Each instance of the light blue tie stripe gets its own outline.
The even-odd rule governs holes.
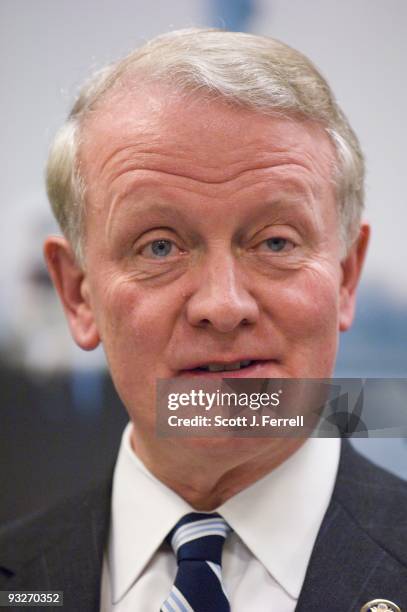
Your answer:
[[[228,528],[224,521],[216,518],[211,519],[198,520],[188,524],[181,526],[176,532],[176,534],[183,534],[199,527],[203,527],[218,526],[223,528],[227,530]]]
[[[219,535],[225,538],[229,534],[230,529],[224,522],[213,519],[211,523],[208,521],[198,521],[195,523],[181,527],[174,535],[171,541],[171,544],[175,551],[179,548],[179,546],[198,537],[204,537],[207,535]]]
[[[170,598],[174,599],[180,610],[180,612],[194,612],[193,610],[187,601],[177,588],[174,585],[170,594]]]
[[[180,539],[176,542],[171,542],[175,552],[177,552],[180,547],[181,546],[195,540],[209,536],[219,536],[226,539],[227,534],[224,530],[218,529],[213,529],[211,530],[203,530],[194,534],[185,536],[185,537]]]

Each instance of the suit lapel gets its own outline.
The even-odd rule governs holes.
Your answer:
[[[390,546],[386,547],[386,537],[382,542],[383,530],[381,525],[375,530],[375,513],[368,519],[363,508],[370,504],[367,498],[363,500],[364,492],[377,489],[382,481],[373,478],[372,474],[380,472],[367,463],[364,470],[365,460],[358,457],[347,442],[343,442],[342,454],[338,477],[331,503],[322,524],[310,561],[304,583],[295,612],[308,612],[312,609],[328,609],[343,612],[359,612],[362,605],[376,598],[384,598],[404,606],[407,602],[407,568],[404,560],[387,550],[394,550],[393,543],[389,541]],[[387,527],[392,527],[393,533],[397,528],[388,509],[387,519],[383,514],[380,518]],[[405,533],[403,525],[400,534]],[[378,542],[375,535],[379,534]]]
[[[312,609],[319,609],[325,604],[331,610],[337,610],[343,612],[358,612],[363,604],[376,598],[385,598],[400,604],[407,602],[407,570],[402,566],[355,524],[339,504],[333,503],[325,519],[312,555],[301,594],[295,612],[308,612]],[[404,573],[405,585],[399,581]]]
[[[90,493],[60,505],[53,511],[44,516],[28,519],[25,526],[20,523],[8,530],[4,537],[0,537],[0,588],[6,590],[23,589],[64,590],[64,611],[69,612],[98,612],[100,604],[100,582],[104,549],[107,537],[110,517],[110,497],[111,481],[109,480]]]

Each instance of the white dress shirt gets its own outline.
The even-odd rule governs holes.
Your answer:
[[[225,542],[222,559],[223,582],[233,612],[293,612],[301,590],[308,564],[318,531],[332,495],[339,461],[340,441],[334,438],[324,439],[310,438],[301,448],[275,470],[231,498],[216,509],[234,530]],[[113,480],[112,511],[108,548],[104,560],[101,593],[101,612],[157,612],[169,594],[177,571],[176,559],[171,549],[163,540],[181,517],[194,509],[182,498],[151,474],[133,451],[130,443],[131,423],[124,431]]]

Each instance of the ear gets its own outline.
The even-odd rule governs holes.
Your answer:
[[[72,335],[76,343],[84,350],[94,350],[100,342],[100,338],[96,326],[90,300],[88,283],[85,272],[76,261],[72,248],[65,238],[58,236],[49,236],[44,244],[44,255],[50,275],[61,300]]]
[[[344,259],[341,263],[342,273],[342,278],[340,290],[339,330],[342,332],[348,330],[351,326],[354,318],[356,299],[356,291],[359,281],[368,245],[370,234],[370,226],[366,223],[362,223],[360,227],[359,235]]]

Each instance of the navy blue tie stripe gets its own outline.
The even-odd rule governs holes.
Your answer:
[[[167,537],[177,557],[178,569],[174,584],[170,594],[162,606],[160,612],[230,612],[230,606],[222,584],[221,568],[222,550],[224,542],[231,529],[219,514],[190,513],[181,519]]]

